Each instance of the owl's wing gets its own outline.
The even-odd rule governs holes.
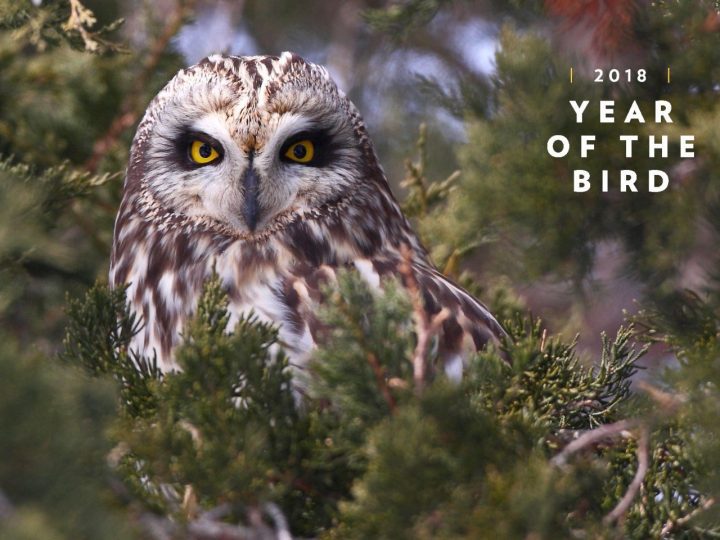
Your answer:
[[[508,335],[483,303],[478,300],[462,287],[458,285],[435,269],[421,267],[416,273],[422,294],[425,308],[429,313],[437,313],[443,308],[449,309],[451,316],[447,319],[446,333],[457,324],[471,339],[476,350],[484,349],[489,343],[497,343],[502,337]],[[448,347],[452,348],[452,343],[447,343]]]
[[[483,349],[490,343],[496,344],[507,334],[486,307],[469,293],[423,261],[408,265],[412,274],[407,271],[408,266],[399,254],[385,255],[381,256],[355,259],[345,267],[357,272],[372,289],[380,290],[388,277],[396,277],[412,293],[419,295],[423,308],[430,318],[445,310],[437,341],[438,357],[445,362],[446,371],[454,378],[459,378],[465,361],[472,352]],[[317,316],[317,307],[324,302],[323,285],[336,280],[337,266],[299,264],[294,266],[291,273],[278,290],[277,295],[287,307],[286,323],[299,335],[309,331],[314,343],[321,343],[325,329]]]

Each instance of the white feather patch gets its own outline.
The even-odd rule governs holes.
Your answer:
[[[378,290],[380,289],[380,276],[376,271],[371,261],[367,259],[356,259],[353,263],[361,276],[373,289]]]
[[[458,383],[462,380],[464,366],[462,356],[455,354],[446,360],[444,365],[444,369],[445,373],[449,380]]]

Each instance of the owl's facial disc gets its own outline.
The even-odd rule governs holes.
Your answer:
[[[349,101],[337,88],[323,68],[305,62],[290,53],[279,57],[232,58],[216,57],[180,73],[157,98],[157,110],[147,114],[140,130],[142,158],[131,161],[128,178],[139,177],[161,207],[170,212],[202,220],[211,220],[244,234],[258,235],[282,217],[314,210],[373,187],[367,178],[377,173],[366,136],[358,126],[359,116]]]

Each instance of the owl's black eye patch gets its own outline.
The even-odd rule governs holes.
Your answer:
[[[336,152],[337,146],[329,132],[325,130],[311,130],[297,133],[287,139],[280,148],[279,154],[281,161],[293,164],[300,164],[313,167],[321,167],[326,165],[331,162]]]
[[[180,164],[187,169],[195,169],[207,165],[214,165],[220,163],[224,156],[224,149],[221,143],[213,137],[205,133],[189,130],[185,130],[175,141],[176,152],[177,158]]]

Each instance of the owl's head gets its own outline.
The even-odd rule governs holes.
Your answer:
[[[128,172],[126,190],[150,194],[154,204],[173,214],[210,220],[244,234],[257,234],[280,217],[295,212],[304,212],[373,190],[387,190],[387,185],[360,117],[354,106],[337,87],[323,67],[310,63],[289,52],[279,56],[238,57],[214,55],[177,74],[158,95],[149,107],[135,137]]]

